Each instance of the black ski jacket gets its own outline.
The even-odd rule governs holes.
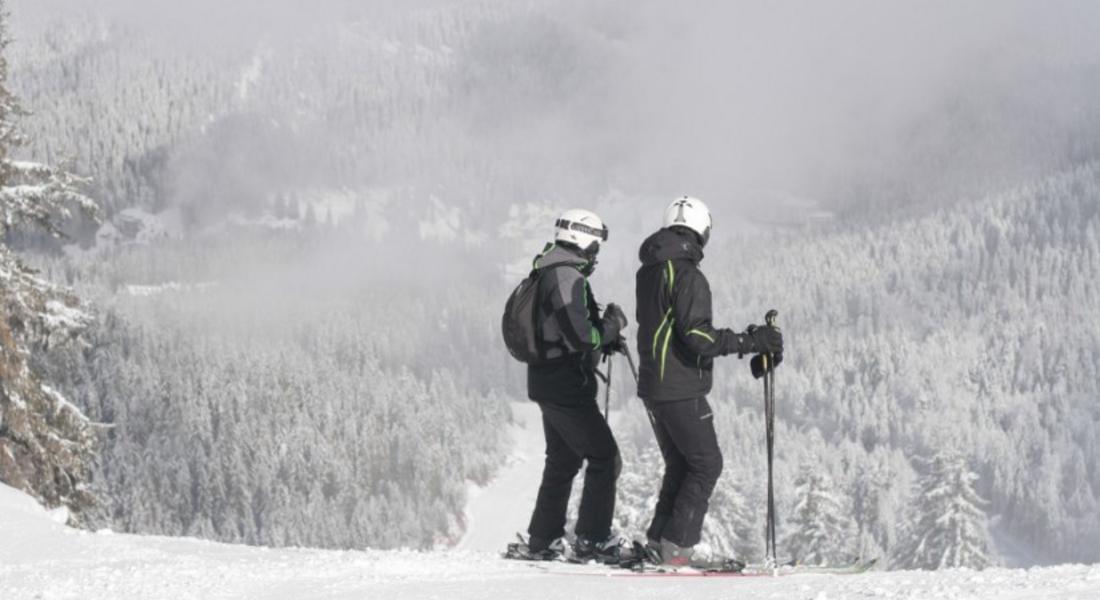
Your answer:
[[[618,340],[618,327],[601,319],[600,310],[582,269],[588,265],[588,260],[570,249],[553,244],[534,260],[534,267],[540,271],[538,313],[536,319],[539,324],[538,335],[547,348],[548,362],[528,366],[528,397],[534,401],[568,404],[594,399],[598,391],[595,363],[603,346]]]
[[[750,348],[752,343],[746,336],[725,328],[719,329],[712,325],[711,293],[708,281],[697,266],[704,256],[695,234],[681,228],[666,228],[654,233],[642,244],[639,254],[642,265],[636,275],[638,350],[640,355],[639,396],[648,402],[668,402],[704,397],[711,391],[713,358]]]

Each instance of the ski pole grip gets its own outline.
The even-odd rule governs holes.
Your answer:
[[[765,318],[766,325],[769,327],[775,327],[776,320],[778,315],[778,313],[775,309],[771,309],[766,313]]]

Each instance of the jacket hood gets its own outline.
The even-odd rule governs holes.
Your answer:
[[[540,269],[548,267],[563,265],[570,265],[578,267],[583,267],[589,264],[589,260],[575,252],[556,244],[552,244],[544,252],[535,258],[533,265],[534,269]]]
[[[696,238],[691,232],[680,231],[672,228],[664,228],[649,236],[643,243],[639,252],[639,257],[644,266],[660,263],[669,260],[688,260],[695,263],[700,262],[704,256],[703,251]]]

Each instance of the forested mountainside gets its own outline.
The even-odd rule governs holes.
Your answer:
[[[13,86],[35,113],[25,120],[32,157],[48,161],[71,159],[74,171],[92,177],[94,194],[109,216],[132,206],[154,212],[181,207],[190,226],[201,228],[233,211],[261,211],[276,194],[301,194],[309,189],[400,190],[403,209],[422,219],[429,211],[431,195],[465,210],[468,230],[491,230],[501,211],[515,202],[570,203],[618,189],[641,195],[675,195],[688,191],[744,212],[770,214],[785,196],[810,199],[853,214],[878,215],[881,209],[951,203],[1096,157],[1100,118],[1095,101],[1100,70],[1074,53],[1082,38],[1059,34],[1056,48],[1043,46],[1050,29],[1065,33],[1055,17],[1033,18],[1035,30],[1008,49],[978,50],[1007,25],[985,20],[971,41],[954,30],[971,26],[965,14],[947,30],[929,15],[908,14],[905,27],[943,36],[942,46],[912,49],[905,40],[882,38],[878,24],[901,18],[885,7],[803,8],[807,16],[863,34],[839,42],[826,28],[791,28],[783,15],[741,5],[705,7],[696,14],[672,14],[663,3],[619,0],[598,5],[574,0],[427,2],[349,7],[335,0],[318,2],[314,19],[283,22],[277,9],[253,10],[254,2],[216,6],[227,22],[212,23],[189,9],[158,6],[119,12],[110,0],[37,2],[14,0]],[[810,55],[840,42],[848,51],[808,66],[784,54],[759,53],[769,36]],[[862,38],[878,41],[878,56],[863,56]],[[1007,21],[1025,9],[1015,5],[1002,16]],[[243,15],[233,35],[219,35]]]
[[[913,540],[907,527],[937,507],[912,487],[938,456],[962,455],[977,478],[976,488],[1002,548],[1022,559],[1094,561],[1100,531],[1096,522],[1100,469],[1096,462],[1100,415],[1097,404],[1100,333],[1100,171],[1094,163],[977,201],[872,228],[839,226],[819,233],[798,232],[778,239],[763,252],[760,239],[737,240],[711,249],[703,264],[712,281],[719,321],[739,327],[762,320],[764,310],[777,307],[789,349],[778,379],[780,515],[793,520],[797,472],[809,466],[831,475],[845,515],[852,515],[850,542],[835,550],[835,556],[859,552],[895,555]],[[728,463],[719,491],[734,494],[714,503],[729,522],[712,521],[712,543],[730,543],[729,531],[743,531],[741,552],[758,555],[764,501],[762,390],[749,376],[747,361],[728,360],[716,367],[716,413]],[[638,480],[652,500],[655,461],[644,444],[651,444],[643,422],[635,439],[644,441],[627,467],[648,473]]]
[[[597,182],[575,182],[575,175],[600,157],[614,161],[620,153],[603,151],[602,140],[584,131],[588,117],[606,112],[591,97],[600,73],[613,73],[617,59],[611,42],[592,32],[550,18],[549,8],[511,7],[507,3],[487,2],[440,7],[395,18],[309,26],[288,37],[248,36],[233,43],[207,46],[89,16],[90,23],[57,17],[12,50],[19,66],[14,80],[30,106],[42,108],[26,122],[36,155],[73,159],[74,167],[90,177],[109,215],[133,205],[156,212],[171,206],[184,208],[190,225],[206,225],[232,211],[260,212],[273,195],[315,188],[413,188],[406,211],[424,214],[423,198],[435,193],[478,214],[506,197],[559,197],[601,189]],[[564,164],[547,155],[552,146],[565,142],[578,148]],[[571,143],[553,128],[561,126],[576,136]],[[543,107],[554,114],[526,121]],[[504,151],[521,141],[522,154]]]
[[[331,242],[332,232],[312,229],[274,234],[264,231],[148,246],[134,246],[77,261],[74,285],[93,299],[102,312],[85,348],[62,348],[40,358],[56,383],[95,420],[110,424],[95,475],[96,487],[104,500],[98,521],[128,530],[198,536],[258,544],[339,547],[433,547],[461,535],[467,481],[486,482],[505,455],[502,426],[510,418],[502,385],[504,358],[496,354],[495,302],[479,287],[437,273],[430,282],[449,285],[450,304],[443,308],[429,292],[429,282],[372,284],[398,266],[363,264],[361,255],[333,255],[322,242]],[[120,285],[110,293],[110,281],[138,281],[150,261],[161,271],[191,275],[163,285]],[[251,270],[259,255],[280,260],[286,270],[268,276]],[[364,256],[380,250],[377,246],[360,246]]]

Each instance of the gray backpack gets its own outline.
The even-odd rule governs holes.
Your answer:
[[[539,364],[547,361],[545,345],[541,339],[541,325],[539,321],[539,287],[542,271],[556,267],[552,266],[541,269],[535,269],[517,286],[507,300],[502,319],[502,333],[505,344],[512,356],[518,361],[529,364]]]

